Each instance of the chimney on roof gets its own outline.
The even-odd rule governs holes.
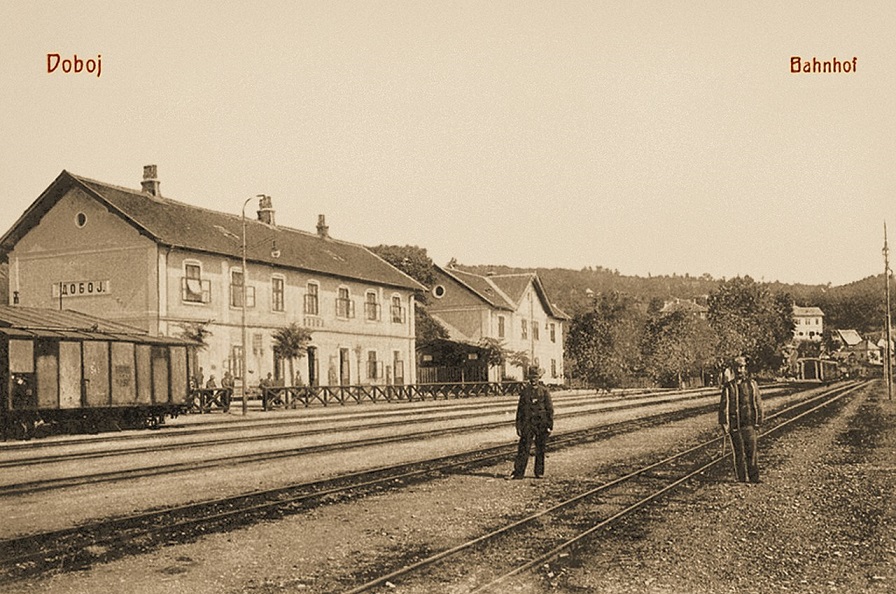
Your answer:
[[[325,214],[319,214],[318,219],[317,227],[317,231],[318,235],[322,238],[328,238],[329,236],[328,232],[329,228],[325,222]]]
[[[149,193],[154,196],[160,196],[160,183],[157,174],[157,165],[144,165],[143,181],[141,183],[143,191]]]
[[[258,195],[259,201],[259,209],[257,213],[258,220],[269,225],[274,226],[275,224],[275,212],[272,205],[272,199],[270,196],[262,195]]]

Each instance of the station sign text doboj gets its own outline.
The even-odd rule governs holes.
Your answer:
[[[91,281],[68,281],[52,284],[52,294],[53,298],[66,297],[88,296],[105,295],[111,293],[110,280],[95,280]]]

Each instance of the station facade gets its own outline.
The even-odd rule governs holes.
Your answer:
[[[238,381],[245,375],[248,386],[256,385],[269,373],[283,385],[295,385],[289,365],[275,356],[272,333],[294,323],[311,331],[311,340],[305,357],[294,362],[301,383],[313,385],[386,385],[415,383],[414,295],[426,288],[360,245],[333,239],[321,214],[315,234],[277,225],[271,197],[259,196],[257,216],[239,216],[200,208],[161,196],[155,166],[146,166],[141,190],[124,188],[62,172],[0,240],[9,263],[9,304],[21,306],[75,310],[141,329],[153,335],[177,337],[199,326],[207,332],[206,347],[197,354],[205,379],[231,371]],[[248,369],[242,369],[244,347]],[[245,243],[246,270],[241,265]],[[245,312],[246,345],[242,342]]]

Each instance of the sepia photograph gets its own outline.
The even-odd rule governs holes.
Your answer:
[[[896,428],[891,241],[896,242],[896,5],[883,0],[759,2],[575,0],[286,0],[173,2],[9,0],[0,15],[0,594],[135,594],[823,594],[896,592]]]

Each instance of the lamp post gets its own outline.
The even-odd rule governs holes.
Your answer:
[[[241,354],[242,376],[242,414],[247,415],[247,403],[248,399],[247,386],[248,375],[247,360],[247,337],[246,314],[247,288],[248,279],[246,257],[246,227],[245,208],[252,198],[246,199],[242,207],[241,219],[242,227],[241,256],[242,263],[241,312],[241,335],[242,345]]]
[[[891,360],[892,355],[891,336],[891,311],[890,288],[890,275],[891,273],[888,260],[889,250],[887,240],[887,230],[885,221],[884,226],[884,246],[882,250],[885,263],[885,272],[886,310],[886,336],[885,361],[884,368],[887,387],[888,400],[892,399],[893,382]]]

